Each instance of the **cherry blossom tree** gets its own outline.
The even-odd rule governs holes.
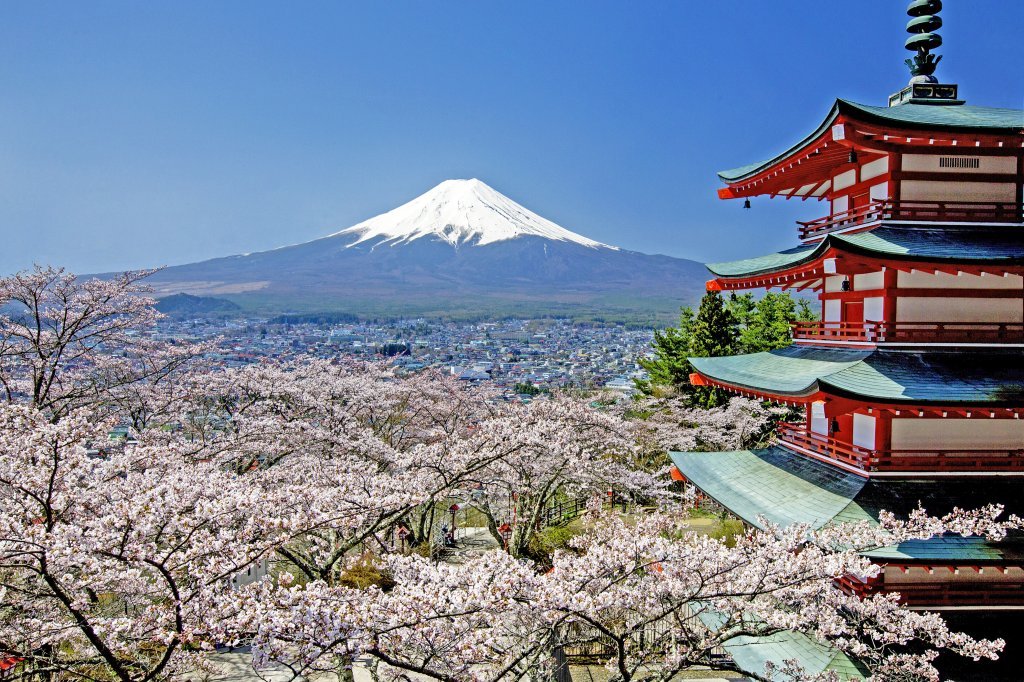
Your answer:
[[[56,421],[78,407],[97,405],[109,399],[111,391],[148,379],[160,380],[196,356],[197,350],[185,345],[157,344],[140,336],[160,317],[147,294],[151,291],[141,281],[154,271],[131,271],[106,279],[81,280],[61,269],[37,266],[31,270],[0,279],[0,367],[0,391],[7,402],[26,402],[46,412]]]
[[[23,672],[43,678],[143,682],[180,677],[204,666],[205,654],[218,642],[252,643],[258,663],[285,663],[298,677],[328,670],[350,676],[356,657],[368,657],[378,680],[405,679],[412,673],[447,682],[552,679],[573,647],[600,647],[616,682],[667,680],[679,671],[698,665],[730,667],[712,653],[735,637],[795,632],[857,658],[879,680],[936,680],[933,658],[943,648],[973,658],[994,657],[1003,645],[951,632],[939,616],[906,611],[891,594],[860,598],[835,588],[837,578],[873,576],[878,569],[862,555],[868,549],[950,532],[998,538],[1021,520],[1001,520],[997,506],[932,519],[922,509],[907,518],[821,529],[799,526],[749,531],[728,542],[693,533],[685,526],[686,503],[665,492],[666,473],[644,465],[638,424],[575,397],[559,396],[525,405],[508,403],[492,392],[428,372],[400,377],[383,365],[302,358],[227,371],[192,364],[193,349],[162,348],[140,334],[157,319],[137,272],[102,282],[82,282],[59,270],[38,268],[0,281],[0,349],[0,382],[7,402],[0,404],[0,653],[22,659]],[[481,511],[496,537],[507,523],[507,548],[451,564],[394,550],[394,532],[404,525],[416,541],[429,541],[438,518],[455,501]],[[660,511],[624,517],[594,508],[579,522],[584,531],[568,546],[537,562],[528,548],[554,501],[604,494],[608,489],[663,506]],[[735,399],[696,428],[695,444],[722,430],[741,440],[770,418],[755,404]],[[673,435],[687,417],[674,414],[647,419],[663,446],[689,447]],[[274,557],[272,576],[236,589],[232,579],[249,566]],[[344,579],[360,562],[373,565],[382,578],[366,587]],[[813,678],[790,661],[781,670],[745,671],[757,678]],[[114,422],[130,422],[138,441],[117,446],[107,435]]]
[[[1006,526],[994,521],[1000,510],[991,507],[972,514],[958,512],[942,520],[921,516],[908,523],[858,524],[816,530],[803,526],[752,531],[731,544],[687,531],[677,514],[651,514],[631,524],[611,514],[598,517],[570,550],[557,553],[551,570],[539,573],[533,563],[498,552],[458,565],[437,564],[421,557],[387,557],[387,565],[396,585],[390,590],[333,587],[320,582],[300,586],[288,580],[254,586],[225,605],[225,631],[253,632],[258,661],[284,661],[298,674],[348,667],[357,656],[369,656],[378,663],[378,678],[396,680],[413,671],[429,679],[487,681],[552,678],[565,648],[596,643],[605,647],[611,679],[617,682],[666,681],[682,670],[698,666],[739,671],[732,663],[712,654],[735,637],[765,637],[784,631],[800,633],[854,656],[879,680],[939,680],[931,663],[940,648],[976,659],[996,657],[1003,642],[979,640],[950,631],[939,616],[905,610],[891,594],[862,599],[835,589],[835,579],[851,574],[870,576],[878,570],[861,552],[913,537],[926,537],[939,528],[1000,537]],[[762,681],[782,674],[793,680],[830,679],[829,675],[808,674],[791,661],[784,670],[740,671]]]
[[[557,501],[589,497],[603,498],[611,491],[621,496],[656,498],[664,495],[668,478],[665,471],[647,471],[637,465],[636,437],[632,426],[613,412],[594,409],[577,398],[557,398],[523,405],[509,405],[500,417],[481,424],[479,439],[512,444],[507,455],[495,460],[473,477],[478,485],[467,501],[485,514],[491,534],[514,556],[524,556],[536,532],[545,525],[544,512]],[[505,525],[505,533],[498,532]]]
[[[232,576],[273,549],[281,532],[265,520],[261,492],[212,463],[192,460],[167,447],[93,448],[107,445],[106,426],[87,413],[73,410],[57,423],[32,406],[4,405],[0,407],[0,649],[23,660],[28,672],[50,679],[116,679],[124,682],[166,679],[196,666],[187,649],[210,647],[208,613],[217,598],[229,591]]]
[[[709,450],[736,450],[756,446],[765,439],[773,426],[788,415],[788,407],[768,406],[759,401],[735,396],[722,406],[708,409],[690,407],[676,397],[659,399],[646,398],[620,406],[627,414],[637,417],[637,426],[643,429],[654,446],[661,450],[692,451]]]

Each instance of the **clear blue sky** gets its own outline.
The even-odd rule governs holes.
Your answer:
[[[903,0],[662,1],[410,2],[58,2],[4,2],[0,23],[0,273],[47,261],[83,272],[186,262],[314,239],[396,206],[449,177],[477,177],[566,228],[627,248],[707,261],[757,255],[795,241],[794,218],[818,216],[822,205],[762,199],[749,211],[715,198],[716,171],[768,157],[815,127],[838,96],[878,105],[907,82]],[[1024,0],[947,0],[940,78],[958,84],[969,103],[1020,108],[1024,103]]]

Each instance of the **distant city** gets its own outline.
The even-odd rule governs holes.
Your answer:
[[[483,383],[504,391],[511,398],[526,400],[539,391],[572,388],[632,393],[633,378],[644,374],[637,361],[650,347],[653,331],[617,325],[584,325],[563,319],[515,319],[492,322],[460,323],[416,319],[382,323],[311,324],[307,323],[292,324],[260,319],[236,320],[163,320],[156,333],[160,338],[193,341],[217,341],[217,350],[207,358],[223,367],[238,367],[266,359],[285,360],[305,354],[321,358],[350,357],[387,361],[403,372],[430,368],[450,373],[468,382]]]

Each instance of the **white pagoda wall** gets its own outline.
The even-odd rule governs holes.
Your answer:
[[[917,180],[901,180],[900,199],[904,201],[938,201],[961,202],[1002,202],[1011,203],[1016,201],[1016,185],[1011,183]]]
[[[1012,419],[992,419],[979,410],[976,417],[968,418],[893,418],[891,426],[891,448],[895,450],[905,449],[914,450],[1004,450],[1024,448],[1024,420]]]
[[[898,298],[896,316],[896,322],[1020,322],[1024,321],[1024,307],[1020,299],[942,298]]]
[[[896,322],[1024,322],[1024,278],[1015,275],[1003,276],[962,274],[954,275],[944,273],[900,272],[898,276],[898,288],[939,289],[950,290],[951,296],[935,297],[899,297],[897,289]],[[1002,298],[956,297],[954,292],[958,289],[991,290],[1017,290],[1021,293],[1020,297]]]
[[[995,290],[1018,289],[1024,289],[1024,277],[1016,275],[999,276],[986,274],[976,275],[962,273],[955,275],[944,273],[935,274],[926,272],[912,271],[912,272],[898,272],[897,283],[898,288],[970,289],[991,289]]]

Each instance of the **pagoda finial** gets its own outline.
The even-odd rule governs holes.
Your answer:
[[[937,48],[942,44],[942,37],[934,32],[942,26],[942,19],[937,15],[942,9],[941,0],[914,0],[908,5],[907,14],[912,17],[906,27],[907,32],[913,34],[905,42],[906,49],[916,52],[914,58],[905,60],[912,74],[911,83],[938,83],[937,79],[933,74],[942,57],[930,54],[930,50]]]

